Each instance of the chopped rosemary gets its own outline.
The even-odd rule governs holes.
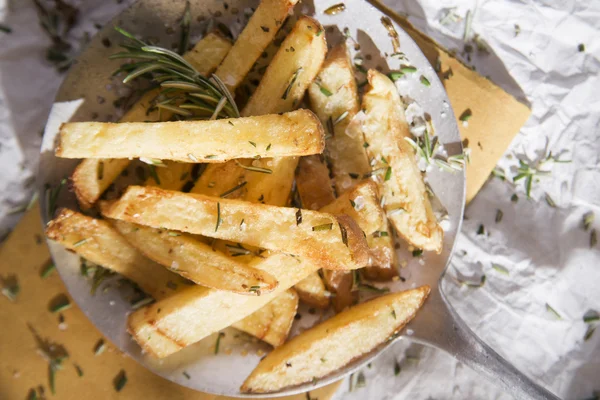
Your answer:
[[[472,116],[472,112],[470,108],[463,111],[463,113],[459,116],[459,120],[463,122],[467,122]]]
[[[180,23],[180,28],[181,30],[180,35],[180,39],[178,48],[178,52],[181,56],[186,52],[189,46],[191,18],[190,4],[189,0],[186,3],[183,16]]]
[[[480,224],[477,230],[477,235],[484,235],[485,233],[485,228],[483,224]]]
[[[545,199],[547,204],[551,207],[556,208],[556,205],[554,201],[547,192],[546,194],[545,192]]]
[[[293,86],[297,79],[299,74],[302,69],[302,67],[301,67],[297,69],[292,76],[289,83],[282,96],[281,99],[286,100]]]
[[[59,182],[59,184],[54,187],[47,187],[46,192],[48,216],[48,219],[51,219],[54,215],[56,211],[57,203],[58,198],[63,187],[66,183],[68,179],[64,178]]]
[[[0,31],[1,31],[8,34],[12,33],[12,28],[7,25],[3,24],[0,24]]]
[[[269,27],[263,26],[261,26],[262,31],[266,33],[268,33],[270,31]]]
[[[65,297],[67,296],[59,298],[59,299],[56,303],[51,306],[50,311],[53,313],[57,313],[71,308],[73,306],[72,305],[67,297]]]
[[[589,211],[584,214],[582,218],[583,227],[585,231],[589,230],[593,223],[595,218],[595,215],[593,211]]]
[[[242,168],[250,171],[268,174],[272,174],[274,172],[270,169],[260,167],[248,166],[247,166],[241,163],[236,160],[234,160],[236,164],[237,165]]]
[[[439,168],[449,172],[461,171],[469,161],[470,148],[464,149],[463,153],[449,156],[445,159],[438,154],[438,150],[440,149],[440,144],[436,135],[430,136],[430,129],[433,133],[433,125],[427,120],[427,125],[421,137],[413,138],[406,137],[404,138],[413,148],[418,156],[422,160],[428,165],[435,165]]]
[[[412,256],[414,257],[418,257],[422,255],[423,254],[423,250],[421,249],[416,249],[412,251]]]
[[[432,85],[431,84],[430,82],[425,76],[421,75],[420,77],[420,81],[423,85],[428,87]]]
[[[225,333],[223,332],[219,332],[217,337],[214,349],[214,353],[215,355],[219,353],[219,350],[221,338],[225,336]]]
[[[124,370],[121,370],[114,380],[114,387],[116,392],[120,392],[123,389],[127,382],[127,378],[126,374]]]
[[[391,166],[389,167],[388,167],[385,174],[384,181],[389,181],[391,178],[392,174],[392,170]]]
[[[593,310],[590,310],[586,312],[583,317],[583,322],[588,323],[592,323],[600,321],[600,315],[597,311]]]
[[[271,143],[269,143],[266,148],[265,150],[268,151],[271,149]]]
[[[131,306],[132,310],[136,310],[150,304],[154,302],[154,298],[150,297],[149,295],[138,300],[131,304]]]
[[[51,262],[44,268],[40,274],[41,279],[45,279],[50,276],[55,269],[56,269],[56,265],[52,262]]]
[[[358,373],[358,374],[356,382],[356,386],[357,388],[361,388],[366,386],[366,379],[364,374],[362,371]]]
[[[578,45],[578,51],[580,52],[584,52],[585,50],[585,45],[582,43]]]
[[[298,209],[296,212],[296,224],[299,225],[302,223],[302,213],[301,209]]]
[[[503,211],[499,209],[498,209],[496,213],[495,221],[496,223],[500,223],[502,221],[503,217]]]
[[[505,171],[500,168],[496,166],[492,171],[492,175],[502,180],[505,180],[506,178]]]
[[[327,97],[329,97],[333,95],[333,93],[323,86],[321,84],[317,83],[317,84],[319,87],[321,93]]]
[[[511,197],[511,202],[515,203],[518,202],[519,198],[517,194],[513,194]]]
[[[597,244],[597,233],[595,229],[592,229],[590,233],[590,248],[595,247]]]
[[[256,148],[257,146],[255,142],[251,141],[248,142],[252,145],[252,146]]]
[[[74,364],[74,367],[76,370],[78,377],[83,377],[84,373],[82,369],[78,364]]]
[[[327,8],[328,9],[324,10],[324,13],[328,15],[335,15],[341,12],[345,11],[346,7],[344,3],[339,3]]]
[[[401,371],[401,367],[397,360],[396,360],[394,364],[394,375],[397,376],[399,375]]]
[[[397,71],[393,71],[388,74],[388,77],[394,82],[403,77],[405,75],[401,72]]]
[[[387,237],[389,236],[388,232],[384,231],[376,231],[374,232],[373,233],[373,237],[377,238],[382,237]]]
[[[219,195],[219,197],[223,198],[226,197],[232,193],[244,187],[247,183],[248,182],[244,181],[243,182],[228,190]]]
[[[359,178],[359,174],[355,173],[349,173],[348,175],[353,179],[357,179]]]
[[[350,199],[349,200],[349,201],[353,209],[356,209],[356,204],[354,200]]]
[[[253,292],[259,295],[259,297],[261,293],[260,288],[260,286],[251,286],[249,289],[250,292]]]
[[[348,248],[348,236],[346,228],[341,224],[338,224],[341,232],[342,241]]]
[[[484,286],[484,285],[486,281],[486,275],[482,275],[479,282],[476,282],[467,280],[463,280],[457,279],[457,281],[460,285],[464,285],[468,287],[477,288]]]
[[[558,320],[562,320],[562,318],[560,314],[552,307],[547,303],[545,305],[546,311],[547,311],[554,315]]]
[[[103,353],[106,349],[106,344],[104,340],[102,339],[100,339],[96,344],[94,348],[94,355],[97,356]]]
[[[498,264],[492,264],[492,268],[498,272],[508,276],[509,274],[509,272],[507,268]]]
[[[168,231],[170,232],[167,232],[167,235],[172,237],[176,237],[181,236],[181,233],[172,231]]]
[[[182,373],[186,379],[189,379],[187,380],[191,379],[191,377],[188,372],[184,371]]]
[[[374,293],[386,293],[390,291],[390,289],[386,287],[380,288],[377,287],[370,284],[364,283],[358,283],[357,287],[356,285],[357,290],[362,291]]]
[[[331,230],[333,226],[333,223],[326,223],[324,224],[323,224],[315,226],[312,227],[312,231],[322,231]]]
[[[525,188],[527,197],[530,198],[532,184],[535,177],[546,176],[550,175],[551,171],[543,170],[541,169],[544,164],[548,162],[561,163],[569,163],[571,160],[559,160],[557,156],[553,156],[551,151],[548,155],[536,162],[527,163],[523,159],[519,159],[519,166],[517,170],[518,174],[513,179],[513,183],[525,178]]]
[[[227,244],[226,247],[232,257],[236,257],[241,256],[252,254],[252,251],[249,250],[245,248],[240,244],[235,245],[231,245]]]
[[[397,319],[397,315],[395,309],[392,308],[391,314],[394,319]]]
[[[595,331],[596,327],[594,326],[589,325],[587,328],[586,332],[584,336],[584,341],[586,341],[590,339]],[[596,399],[598,398],[597,396]]]
[[[85,238],[78,241],[73,244],[73,248],[76,248],[81,246],[88,242],[89,239],[87,238]]]
[[[160,185],[161,183],[155,167],[154,165],[149,165],[149,167],[150,175],[157,185]]]
[[[16,276],[16,274],[5,279],[0,278],[0,283],[2,283],[1,293],[11,301],[11,302],[15,302],[20,291],[20,286]]]
[[[417,71],[417,68],[413,66],[405,66],[407,65],[400,67],[400,72],[404,73],[402,74],[413,73]]]
[[[153,158],[140,157],[139,160],[147,164],[154,166],[162,167],[166,167],[162,160]]]
[[[217,232],[219,227],[222,222],[221,213],[221,209],[219,201],[217,204],[217,219],[215,228],[215,232]]]

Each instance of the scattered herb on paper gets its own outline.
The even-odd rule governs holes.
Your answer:
[[[214,349],[214,354],[218,354],[219,352],[221,338],[225,336],[225,333],[223,332],[219,332],[217,336],[217,337]]]
[[[498,209],[496,213],[495,220],[496,223],[500,223],[502,221],[503,217],[503,211],[499,209]]]
[[[397,376],[399,375],[401,371],[401,367],[398,361],[396,360],[394,364],[394,375]]]
[[[587,212],[583,215],[582,220],[583,227],[585,231],[589,230],[593,223],[595,219],[595,215],[593,211],[588,211],[590,212]]]
[[[498,272],[500,273],[508,276],[509,274],[509,272],[507,268],[501,265],[497,264],[492,264],[492,268]]]
[[[116,392],[120,392],[125,386],[127,382],[127,378],[126,374],[124,370],[121,370],[117,375],[114,380],[113,382],[114,384],[114,388]]]
[[[560,314],[551,306],[547,303],[545,305],[546,311],[547,311],[554,315],[558,320],[562,320],[562,318]]]
[[[519,166],[517,170],[517,175],[513,177],[513,182],[517,182],[520,180],[525,179],[525,189],[527,197],[530,198],[531,190],[534,178],[551,175],[550,171],[542,169],[543,166],[550,162],[557,163],[568,163],[572,161],[568,160],[562,160],[558,159],[558,156],[553,156],[551,151],[548,155],[535,162],[527,161],[519,158]]]
[[[97,356],[103,353],[106,349],[106,344],[104,340],[102,339],[100,339],[96,344],[94,347],[94,355]]]
[[[600,315],[597,311],[593,310],[589,310],[584,314],[583,319],[583,321],[586,323],[592,323],[600,321]]]
[[[595,229],[592,229],[590,233],[590,248],[592,248],[596,246],[597,244],[597,233]]]

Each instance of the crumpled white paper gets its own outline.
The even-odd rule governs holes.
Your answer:
[[[525,199],[524,184],[491,179],[467,209],[453,264],[445,283],[445,291],[460,314],[484,340],[517,367],[561,397],[568,399],[584,399],[600,388],[600,332],[583,342],[587,327],[581,318],[588,309],[600,310],[600,247],[589,249],[589,234],[581,228],[582,215],[591,210],[597,214],[596,229],[600,229],[600,97],[598,93],[600,86],[600,2],[587,1],[503,0],[428,0],[410,1],[386,0],[387,5],[403,13],[421,30],[449,49],[463,50],[466,12],[472,10],[471,35],[477,33],[491,51],[488,55],[474,54],[472,60],[478,71],[532,106],[533,114],[499,164],[512,178],[518,157],[525,155],[534,160],[547,149],[572,163],[548,165],[553,174],[534,183],[531,200]],[[43,127],[62,77],[45,61],[44,54],[49,41],[39,27],[32,3],[0,1],[0,16],[14,31],[10,34],[0,33],[0,222],[0,237],[16,222],[19,214],[9,215],[11,210],[26,205],[30,198]],[[370,368],[365,368],[366,386],[349,392],[348,379],[336,397],[347,399],[509,399],[499,389],[444,353],[404,341],[376,360]],[[103,24],[130,2],[79,0],[82,22],[71,34],[76,38],[95,31],[93,23]],[[460,287],[452,278],[458,274],[463,277],[487,276],[487,283],[481,288]],[[492,268],[492,263],[503,266],[510,272],[505,275]],[[547,192],[558,207],[551,208],[544,199]],[[504,212],[502,222],[495,223],[496,209]],[[562,319],[547,311],[546,303],[555,309]],[[477,235],[480,224],[484,224],[486,235]],[[510,201],[513,192],[519,195],[518,204]],[[346,1],[348,7],[357,6],[358,0]],[[579,43],[585,44],[585,51],[578,52]],[[395,375],[396,361],[402,370]]]

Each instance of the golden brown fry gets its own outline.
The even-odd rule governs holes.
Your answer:
[[[359,296],[354,284],[354,275],[355,271],[343,271],[323,270],[323,280],[327,288],[333,295],[331,302],[336,313],[338,313],[358,302]]]
[[[379,183],[386,213],[400,235],[415,247],[440,253],[442,246],[443,232],[436,220],[423,180],[415,159],[414,150],[404,139],[410,135],[409,128],[405,118],[403,105],[395,85],[388,77],[374,70],[369,70],[368,75],[369,87],[363,98],[363,106],[366,115],[362,125],[362,131],[369,146],[367,150],[371,158],[375,161],[373,176]]]
[[[378,347],[399,332],[416,314],[425,301],[430,291],[428,285],[419,288],[397,293],[388,294],[353,307],[306,331],[274,350],[265,357],[242,385],[241,391],[247,393],[269,393],[278,391],[286,387],[298,385],[325,376]]]
[[[357,180],[371,171],[365,148],[362,133],[347,128],[359,109],[359,100],[353,68],[346,46],[342,43],[331,50],[317,77],[308,90],[311,108],[318,116],[329,135],[326,146],[330,161],[333,180],[338,194],[342,194],[356,184]],[[328,131],[333,127],[333,132]]]
[[[71,177],[75,193],[80,206],[85,209],[91,208],[104,192],[129,164],[130,160],[122,159],[84,159],[77,167]],[[206,75],[212,73],[223,59],[231,47],[230,41],[215,33],[209,33],[196,44],[193,49],[185,54],[184,58],[194,66],[201,74]],[[158,121],[158,111],[152,111],[148,112],[153,100],[159,94],[157,89],[144,94],[140,100],[121,118],[120,122],[131,122]],[[164,110],[161,117],[166,120],[170,117]]]
[[[304,279],[295,285],[294,288],[303,302],[311,306],[323,309],[327,308],[330,302],[329,293],[326,289],[324,284],[318,272],[313,272]]]
[[[237,158],[278,156],[283,157],[316,154],[324,150],[324,139],[323,128],[314,114],[307,110],[298,110],[281,115],[277,114],[231,119],[143,123],[122,123],[80,122],[66,123],[61,126],[59,141],[55,153],[58,157],[69,158],[139,158],[180,161],[185,162],[220,162]]]
[[[234,327],[260,339],[276,347],[285,343],[295,317],[299,301],[298,295],[294,289],[288,289],[276,297],[270,302],[247,317],[232,325]]]
[[[259,57],[271,42],[298,0],[262,0],[246,26],[237,39],[233,47],[215,73],[225,84],[232,93],[243,80]]]
[[[267,273],[250,267],[235,260],[188,235],[163,229],[157,229],[121,221],[115,220],[113,225],[122,236],[147,257],[155,261],[176,273],[200,285],[226,291],[249,295],[255,295],[272,291],[277,285],[276,279]]]
[[[61,209],[56,218],[50,221],[46,229],[46,236],[92,262],[116,272],[135,282],[142,290],[158,300],[162,299],[174,293],[175,289],[186,285],[181,277],[167,270],[159,264],[147,258],[127,242],[108,222],[100,220],[66,209]]]
[[[170,191],[149,187],[130,186],[121,198],[103,210],[103,214],[107,217],[154,227],[182,231],[246,244],[276,251],[281,251],[309,258],[321,267],[329,269],[354,269],[363,267],[368,261],[368,248],[362,232],[354,220],[344,215],[334,215],[313,211],[257,204],[241,201]]]
[[[321,156],[315,155],[301,158],[296,173],[296,183],[299,196],[303,207],[312,210],[317,210],[330,204],[335,200],[335,197],[329,175],[329,170]]]
[[[324,35],[320,24],[309,17],[301,17],[284,41],[268,67],[257,89],[246,106],[241,112],[242,116],[260,115],[291,111],[297,107],[295,100],[303,98],[306,89],[316,76],[325,57],[327,49]],[[227,166],[209,165],[192,192],[210,195],[217,195],[243,182],[248,182],[243,192],[238,196],[249,201],[281,206],[285,205],[291,191],[294,174],[298,161],[298,157],[288,157],[284,158],[267,158],[259,160],[240,160],[243,164],[272,170],[273,174],[258,174],[245,170],[230,162]],[[295,80],[286,97],[283,95],[295,75]],[[303,68],[296,76],[295,73],[299,68]]]
[[[329,54],[316,80],[309,88],[309,96],[312,110],[316,113],[323,124],[330,131],[333,127],[333,132],[325,132],[329,135],[326,146],[326,151],[337,193],[342,194],[357,183],[359,179],[371,172],[371,168],[365,150],[366,143],[357,120],[351,123],[359,108],[359,101],[352,63],[345,45],[343,44],[335,47]],[[387,219],[383,218],[381,226],[377,230],[384,233],[368,237],[368,241],[371,252],[371,261],[362,274],[368,279],[388,281],[397,275],[396,260],[393,240]]]
[[[176,295],[135,312],[129,317],[129,331],[138,343],[149,352],[159,357],[165,357],[188,345],[192,344],[217,331],[226,327],[257,310],[280,293],[294,285],[319,268],[312,260],[288,255],[263,253],[264,258],[253,258],[248,265],[264,270],[274,276],[280,284],[273,292],[256,297],[246,296],[200,287],[187,288],[185,292],[181,292]],[[329,211],[333,213],[341,212],[346,206],[348,198],[344,198],[329,206]],[[365,226],[370,223],[360,220],[366,213],[357,213],[358,224]],[[213,310],[220,310],[216,314]],[[365,233],[372,233],[372,230]]]
[[[144,183],[145,186],[156,186],[168,190],[181,190],[187,185],[193,185],[204,165],[187,163],[182,163],[171,161],[165,161],[164,163],[165,167],[150,166],[153,170],[150,175],[152,175]]]

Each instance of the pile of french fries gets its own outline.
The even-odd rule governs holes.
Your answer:
[[[148,109],[155,92],[146,94],[118,123],[87,122],[62,124],[56,156],[83,159],[71,177],[73,187],[82,210],[99,209],[102,219],[67,209],[60,209],[47,226],[47,236],[89,260],[131,279],[156,301],[129,314],[128,331],[145,351],[162,359],[229,326],[251,334],[276,348],[261,361],[240,389],[244,393],[274,392],[324,377],[380,345],[401,330],[423,304],[429,292],[428,286],[391,294],[358,304],[357,275],[363,280],[386,281],[398,279],[395,236],[422,250],[441,252],[443,232],[435,218],[413,150],[404,139],[409,133],[401,97],[388,77],[372,69],[368,73],[368,85],[361,101],[348,52],[343,44],[328,51],[323,27],[316,20],[302,15],[283,42],[265,72],[258,87],[237,118],[202,121],[169,121],[171,116]],[[213,32],[203,37],[184,58],[202,74],[216,73],[233,93],[253,66],[298,0],[263,0],[234,44]],[[129,186],[118,200],[107,201],[100,198],[134,158],[158,160],[163,164],[143,186]],[[323,309],[331,307],[338,314],[287,341],[299,302]],[[207,165],[190,190],[181,191],[200,162]],[[296,109],[306,96],[310,109]],[[292,192],[302,204],[292,203]]]

